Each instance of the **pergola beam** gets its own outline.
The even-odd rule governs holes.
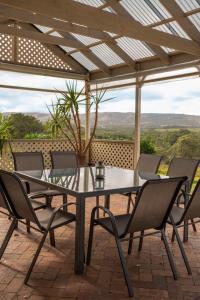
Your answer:
[[[31,12],[7,6],[0,4],[0,15],[8,19],[11,19],[26,23],[30,23],[48,27],[53,28],[58,31],[65,32],[71,32],[77,34],[79,34],[85,36],[89,36],[98,39],[102,40],[107,40],[108,37],[104,32],[96,30],[74,24],[72,24],[68,22],[55,19],[53,19],[50,17],[44,15],[36,14],[31,13]],[[110,41],[110,36],[109,39]]]
[[[135,127],[134,142],[134,163],[133,168],[135,169],[137,165],[138,160],[140,155],[140,147],[141,129],[141,84],[138,77],[136,78],[135,97],[135,124],[134,129]]]
[[[22,0],[18,1],[14,0],[0,0],[0,3],[38,13],[65,20],[70,22],[75,23],[99,30],[106,31],[151,43],[156,45],[160,45],[174,49],[183,52],[192,54],[198,57],[200,56],[200,46],[195,42],[186,39],[153,29],[145,27],[138,22],[104,11],[99,10],[96,8],[70,0],[57,0],[56,3],[52,0],[28,0],[30,1]]]
[[[88,78],[88,75],[83,75],[75,73],[68,71],[48,69],[40,67],[33,66],[27,65],[23,65],[19,64],[11,63],[0,62],[0,70],[15,72],[31,74],[46,76],[57,77],[68,79],[84,80]]]
[[[195,64],[199,64],[199,60],[195,57],[191,55],[180,53],[182,54],[174,54],[170,56],[170,64],[167,65],[160,61],[160,59],[156,58],[152,60],[148,60],[142,61],[138,63],[140,72],[138,73],[147,75],[150,73],[155,75],[158,71],[160,74],[160,70],[165,73],[165,70],[169,70],[183,66],[188,63]],[[123,78],[121,77],[135,77],[136,72],[131,72],[129,67],[127,66],[120,66],[122,67],[117,67],[112,69],[111,72],[111,76],[106,78],[105,77],[101,72],[95,72],[91,74],[90,73],[90,78],[91,82],[99,82],[103,81],[105,82],[113,80],[119,80]]]
[[[14,36],[25,38],[33,39],[41,42],[46,44],[59,45],[76,48],[80,45],[74,40],[69,38],[65,38],[49,35],[42,33],[29,30],[20,29],[15,27],[12,27],[0,24],[0,33],[8,34]]]

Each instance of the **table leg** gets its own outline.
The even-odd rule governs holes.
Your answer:
[[[82,274],[84,271],[85,251],[85,247],[84,243],[85,239],[85,197],[79,196],[76,199],[76,221],[75,240],[75,263],[74,270],[76,274]]]
[[[110,195],[106,195],[105,198],[104,207],[108,209],[110,209]],[[105,216],[105,211],[103,215]]]
[[[183,242],[187,242],[188,240],[188,221],[184,221],[183,236]],[[185,208],[186,206],[189,201],[189,182],[187,182],[185,186],[185,191],[186,193],[184,206]]]

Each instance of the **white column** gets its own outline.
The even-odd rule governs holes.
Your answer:
[[[85,83],[85,95],[86,99],[85,114],[85,143],[87,144],[89,140],[90,136],[90,86],[89,81],[86,80]],[[89,162],[89,149],[86,154],[86,162]]]
[[[138,77],[137,79],[135,91],[135,128],[134,145],[134,160],[133,167],[135,168],[140,155],[140,143],[141,125],[141,82],[140,84]]]

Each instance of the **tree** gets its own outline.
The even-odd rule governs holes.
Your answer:
[[[150,154],[152,154],[156,152],[154,144],[149,140],[147,139],[142,139],[140,145],[140,147],[141,153]]]
[[[11,132],[11,126],[10,121],[8,117],[4,117],[3,114],[0,113],[0,156],[2,156],[4,146],[8,143],[11,137],[10,130]]]
[[[178,129],[180,130],[175,130],[168,133],[166,139],[167,141],[170,145],[171,146],[176,143],[179,138],[185,135],[187,135],[191,133],[191,131],[187,129]]]
[[[191,158],[196,158],[200,157],[200,134],[198,133],[190,133],[190,134],[179,137],[176,143],[171,147],[169,151],[169,155],[172,157],[173,156]]]
[[[43,126],[41,122],[36,118],[33,116],[26,115],[21,113],[14,113],[16,114],[12,114],[10,117],[11,130],[12,138],[17,139],[22,139],[24,138],[26,134],[35,133],[42,133],[43,131]]]

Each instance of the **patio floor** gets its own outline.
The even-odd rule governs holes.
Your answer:
[[[79,299],[112,299],[119,300],[128,299],[127,291],[125,285],[113,238],[107,233],[100,228],[96,228],[91,266],[86,268],[85,274],[81,276],[74,275],[73,270],[74,244],[74,224],[61,228],[56,231],[56,249],[52,248],[47,241],[40,255],[29,282],[29,287],[23,284],[24,276],[33,254],[36,248],[40,234],[32,230],[31,234],[27,234],[24,225],[20,224],[18,229],[14,234],[0,264],[0,299],[4,300],[13,299],[29,299],[33,300],[52,299],[66,299],[70,300]],[[186,271],[176,242],[172,245],[173,256],[174,255],[179,275],[179,279],[174,282],[170,269],[165,251],[159,237],[145,237],[143,249],[139,254],[137,250],[138,241],[134,241],[134,250],[131,256],[128,257],[128,265],[133,282],[135,294],[135,299],[177,299],[182,299],[186,300],[193,299],[200,299],[200,227],[198,227],[198,232],[194,233],[190,228],[190,235],[189,242],[185,246],[192,269],[194,275],[188,276]],[[112,196],[111,201],[111,210],[115,213],[121,213],[125,211],[127,200],[122,196]],[[7,218],[1,214],[0,217],[0,242],[2,241],[10,222]],[[91,198],[87,201],[87,214],[86,218],[87,228],[86,238],[88,235],[88,227],[91,209],[95,204],[95,200]],[[60,203],[60,199],[56,198],[54,202]],[[127,243],[124,243],[124,249],[127,249]],[[170,235],[170,228],[168,232]]]

